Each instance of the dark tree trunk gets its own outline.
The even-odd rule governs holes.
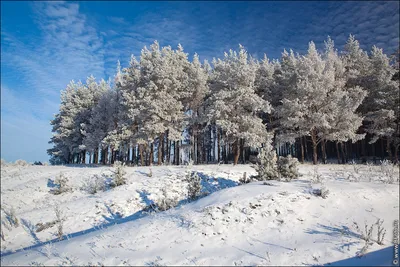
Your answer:
[[[325,140],[322,140],[321,148],[322,152],[323,163],[326,164],[327,162],[326,148],[326,144]]]
[[[144,161],[144,157],[143,144],[139,144],[139,151],[141,163],[141,166],[144,166],[145,162]]]
[[[162,164],[163,152],[162,153],[163,149],[162,150],[163,146],[162,143],[163,145],[164,134],[161,134],[159,138],[158,149],[158,165],[161,165]]]
[[[161,163],[164,163],[165,159],[165,134],[162,134],[161,147]]]
[[[392,153],[391,148],[391,142],[390,138],[387,138],[386,146],[386,150],[388,154],[389,160],[392,161],[393,161]]]
[[[233,146],[234,152],[234,165],[237,165],[240,154],[240,146],[239,142],[241,142],[237,139],[234,143],[233,145],[234,147]]]
[[[150,151],[149,162],[149,166],[152,166],[153,165],[154,155],[154,147],[152,142],[150,145]]]
[[[301,163],[304,163],[304,148],[303,139],[304,138],[300,137],[300,141],[301,151]]]
[[[315,166],[318,162],[317,144],[317,137],[316,132],[314,129],[311,133],[312,144],[313,148],[313,163]]]
[[[338,164],[340,164],[341,163],[341,159],[340,155],[339,146],[338,142],[336,142],[336,148],[337,154]]]
[[[340,146],[341,150],[342,154],[341,152],[342,158],[342,164],[343,164],[347,163],[345,161],[346,156],[345,155],[344,145],[341,141]]]
[[[241,143],[241,149],[240,147],[241,151],[242,152],[240,152],[242,156],[242,164],[245,164],[245,156],[244,145],[244,141],[242,138]]]
[[[180,165],[179,158],[180,160],[179,151],[179,141],[175,141],[175,161],[176,165]]]
[[[220,153],[221,155],[220,151],[221,153],[220,148],[221,148],[220,143],[221,136],[220,131],[220,129],[217,129],[217,154],[218,152],[217,159],[219,164],[220,160]]]
[[[170,142],[168,136],[168,132],[167,130],[166,137],[166,146],[167,160],[168,165],[170,162]]]
[[[306,159],[308,162],[309,158],[308,149],[307,138],[305,135],[304,137],[303,141],[304,139],[305,153]]]
[[[399,146],[397,145],[395,145],[395,155],[394,153],[395,157],[395,162],[393,163],[397,163],[395,164],[399,163],[398,155],[399,153]]]

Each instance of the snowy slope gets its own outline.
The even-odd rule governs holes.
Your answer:
[[[332,265],[390,265],[392,260],[391,241],[393,237],[393,221],[399,218],[399,183],[388,184],[381,182],[380,166],[363,166],[356,172],[353,166],[333,165],[318,166],[318,171],[324,179],[323,184],[330,192],[326,199],[313,195],[312,188],[321,188],[320,184],[312,184],[314,166],[302,165],[300,170],[303,175],[299,180],[288,182],[271,181],[269,186],[259,182],[236,186],[245,171],[248,176],[256,172],[248,165],[202,165],[190,167],[198,172],[203,179],[203,189],[212,194],[190,203],[185,202],[186,183],[182,180],[187,167],[173,166],[152,167],[152,177],[148,177],[149,167],[127,167],[128,184],[103,192],[91,195],[79,189],[81,181],[93,174],[111,175],[111,167],[92,168],[35,166],[23,168],[7,167],[2,169],[2,207],[14,206],[21,225],[10,230],[4,229],[6,241],[2,241],[1,265],[27,265],[31,264],[58,265],[256,265],[316,265],[332,263]],[[355,221],[363,230],[365,221],[368,225],[375,223],[378,218],[385,219],[383,224],[387,231],[383,245],[373,244],[369,246],[366,257],[355,257],[365,244],[353,225]],[[44,223],[54,219],[54,206],[58,202],[66,218],[65,226],[66,240],[58,241],[55,236],[55,226],[36,234],[34,225],[40,222]],[[161,196],[162,187],[169,188],[168,193],[181,201],[178,207],[164,212],[148,213],[142,211],[144,207]],[[61,170],[76,187],[73,192],[60,195],[50,195],[51,181]],[[348,180],[348,174],[361,178],[359,182]],[[371,239],[376,240],[376,228]],[[2,222],[6,215],[2,212]]]

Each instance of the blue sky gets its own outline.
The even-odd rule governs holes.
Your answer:
[[[113,77],[118,59],[126,67],[131,54],[138,55],[145,44],[149,45],[156,39],[163,45],[170,45],[175,48],[180,42],[191,57],[196,51],[202,60],[223,56],[223,52],[231,48],[237,48],[239,43],[245,46],[251,55],[261,58],[265,52],[269,58],[279,58],[284,48],[304,53],[310,40],[314,40],[318,48],[322,48],[323,42],[329,34],[341,50],[349,34],[354,34],[363,48],[369,50],[374,44],[384,49],[385,53],[392,53],[399,44],[399,5],[398,1],[386,2],[307,2],[303,1],[293,2],[120,2],[93,1],[81,2],[7,2],[1,1],[1,158],[11,161],[18,159],[47,161],[48,157],[46,151],[51,134],[49,122],[58,110],[60,92],[70,80],[83,80],[92,73],[97,79]]]

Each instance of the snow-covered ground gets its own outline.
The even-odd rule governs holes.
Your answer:
[[[316,173],[314,165],[300,165],[301,178],[290,182],[270,181],[267,185],[260,182],[239,185],[238,181],[246,171],[248,177],[256,173],[250,165],[153,166],[150,178],[150,167],[126,167],[127,184],[94,194],[90,194],[82,189],[83,181],[96,174],[108,178],[112,176],[112,167],[30,166],[26,167],[1,167],[1,220],[5,241],[1,240],[1,265],[204,265],[323,265],[392,265],[393,255],[393,221],[399,218],[399,195],[398,168],[393,169],[394,184],[385,183],[388,179],[387,173],[383,174],[380,166],[353,165],[319,165]],[[382,245],[377,245],[377,226],[373,230],[371,243],[362,257],[356,257],[363,249],[365,242],[356,228],[355,221],[363,232],[365,223],[371,227],[378,219],[384,219],[383,226],[387,231]],[[192,202],[187,201],[187,182],[183,179],[188,169],[198,172],[202,180],[203,190],[210,194]],[[167,188],[168,197],[176,197],[179,201],[178,207],[162,212],[145,212],[145,208],[162,197],[162,188]],[[60,207],[64,217],[64,240],[58,242],[56,224],[38,233],[36,224],[55,221],[55,205]],[[52,194],[55,178],[61,172],[68,178],[73,190],[59,195]],[[9,226],[6,214],[13,207],[20,226]],[[330,191],[326,199],[314,194],[314,190],[323,187]],[[318,176],[322,179],[322,183],[311,182]]]

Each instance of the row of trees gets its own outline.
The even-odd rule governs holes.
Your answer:
[[[255,150],[266,144],[269,136],[273,136],[273,143],[279,154],[292,154],[303,162],[311,149],[313,162],[317,165],[319,154],[324,162],[336,152],[338,160],[342,162],[349,158],[349,146],[354,142],[361,151],[360,155],[365,158],[369,146],[378,140],[386,142],[386,153],[397,162],[399,151],[399,70],[398,57],[393,61],[380,49],[374,46],[369,54],[361,49],[357,40],[351,35],[342,52],[337,51],[332,40],[328,37],[323,52],[318,52],[313,42],[309,43],[308,52],[304,55],[295,54],[292,50],[283,52],[280,60],[270,60],[265,56],[263,60],[253,59],[241,45],[238,52],[231,50],[221,59],[214,59],[211,66],[206,60],[202,65],[196,53],[191,62],[180,44],[175,51],[170,46],[162,47],[155,41],[149,48],[143,47],[139,60],[132,56],[128,67],[122,70],[119,63],[113,84],[102,80],[98,83],[92,75],[84,83],[72,81],[62,93],[59,112],[51,122],[54,134],[50,142],[54,145],[48,152],[52,163],[112,163],[116,160],[144,165],[168,163],[180,164],[185,160],[192,160],[196,163],[239,161],[245,162]]]

